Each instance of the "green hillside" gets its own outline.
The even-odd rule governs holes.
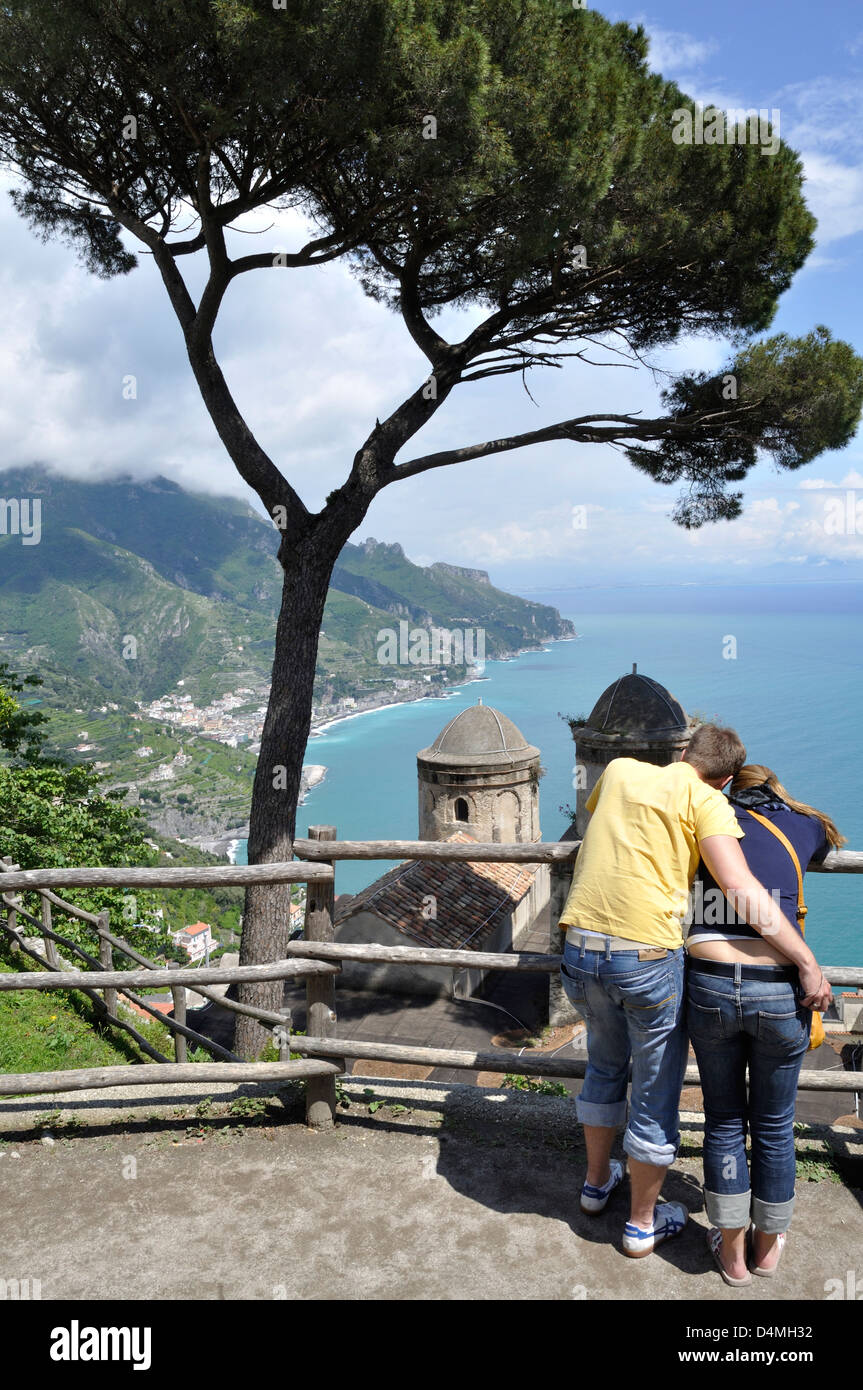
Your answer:
[[[36,671],[44,683],[26,702],[49,714],[45,730],[51,746],[65,756],[94,765],[110,787],[122,787],[159,834],[211,843],[246,824],[269,680],[281,584],[277,530],[260,514],[237,500],[194,495],[163,478],[90,483],[65,479],[36,467],[0,473],[0,657],[18,672]],[[572,634],[572,625],[551,608],[497,590],[484,572],[441,563],[422,568],[408,560],[400,545],[368,541],[345,545],[334,572],[323,616],[314,691],[315,723],[352,709],[435,694],[468,676],[464,652],[408,658],[405,642],[383,661],[383,632],[399,632],[399,624],[427,639],[431,628],[472,633],[472,653],[492,659]],[[38,543],[26,544],[12,522],[18,502],[7,508],[6,499],[40,499],[41,513]]]
[[[0,473],[0,493],[4,497],[39,497],[42,501],[42,543],[60,527],[83,531],[100,540],[143,558],[170,584],[213,598],[232,600],[244,607],[264,607],[276,611],[280,589],[279,572],[275,558],[279,536],[252,508],[235,499],[192,494],[162,476],[137,483],[129,478],[93,484],[67,479],[36,467]]]
[[[20,536],[5,533],[5,508],[0,508],[0,653],[21,669],[37,669],[46,677],[45,702],[50,706],[90,705],[110,699],[130,710],[133,701],[151,701],[183,682],[188,693],[201,704],[243,686],[258,688],[268,683],[280,589],[277,530],[249,506],[233,499],[193,495],[164,478],[91,483],[63,479],[37,467],[0,473],[2,498],[40,498],[41,536],[38,544],[24,545]],[[402,672],[383,669],[378,660],[379,632],[406,618],[412,625],[483,629],[488,659],[572,634],[572,626],[550,607],[528,602],[492,587],[485,572],[438,563],[426,568],[411,563],[399,545],[369,541],[345,546],[335,570],[324,616],[315,698],[322,705],[337,695],[379,693]],[[459,680],[465,668],[455,668],[448,677]]]
[[[26,652],[31,665],[50,664],[102,691],[105,697],[155,698],[185,674],[203,676],[215,670],[229,671],[234,681],[266,679],[272,657],[272,618],[256,609],[242,608],[229,600],[216,601],[164,579],[147,559],[76,528],[48,526],[38,546],[23,546],[12,536],[0,537],[0,612],[5,651]]]
[[[540,646],[545,639],[572,635],[572,625],[549,606],[530,602],[493,587],[486,572],[438,562],[426,568],[412,564],[399,544],[383,544],[369,538],[363,545],[348,544],[342,551],[339,562],[340,571],[372,581],[391,594],[398,596],[415,611],[426,614],[434,624],[449,628],[471,626],[485,629],[486,657],[506,655],[518,649]]]

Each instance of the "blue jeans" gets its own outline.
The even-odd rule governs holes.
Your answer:
[[[712,1223],[725,1229],[748,1226],[750,1218],[758,1229],[770,1235],[788,1230],[794,1204],[795,1158],[793,1127],[798,1077],[809,1040],[812,1012],[800,1004],[799,984],[782,978],[746,979],[720,976],[699,970],[699,960],[690,958],[687,968],[687,1022],[700,1070],[705,1114],[704,1163],[706,1211]],[[751,1138],[751,1184],[746,1152],[747,1129]]]
[[[679,1143],[679,1101],[689,1048],[683,1023],[684,949],[670,950],[663,959],[639,962],[637,950],[614,952],[581,948],[566,942],[561,969],[561,982],[568,997],[584,1016],[587,1029],[588,1061],[582,1090],[576,1099],[576,1113],[581,1124],[610,1127],[623,1125],[627,1118],[626,1098],[630,1056],[632,1060],[632,1084],[629,1117],[623,1141],[624,1150],[635,1160],[665,1168],[673,1162]]]

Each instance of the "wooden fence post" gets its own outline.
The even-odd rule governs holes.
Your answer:
[[[99,923],[97,930],[99,937],[99,954],[101,963],[104,970],[114,970],[111,944],[103,934],[109,930],[110,918],[109,910],[103,910],[98,913]],[[103,993],[104,1003],[108,1014],[116,1015],[118,995],[117,990],[113,988],[106,988]]]
[[[333,975],[307,977],[306,991],[307,1013],[306,1029],[309,1036],[324,1037],[334,1036],[335,1031],[335,979]],[[331,942],[335,939],[333,918],[335,891],[333,881],[326,883],[308,883],[305,923],[305,938],[310,941]],[[309,1077],[306,1083],[306,1121],[309,1126],[324,1130],[334,1125],[336,1101],[335,1075],[325,1075],[318,1077]],[[308,839],[326,841],[338,839],[336,828],[332,826],[314,826],[309,828]]]
[[[10,904],[7,908],[7,927],[10,934],[10,952],[14,954],[18,953],[20,949],[17,937],[17,912]]]
[[[50,937],[44,936],[45,943],[46,959],[49,965],[59,968],[59,957],[56,944]],[[50,900],[45,896],[41,896],[41,919],[43,927],[49,931],[52,929],[52,913]]]
[[[186,1025],[186,991],[183,985],[172,985],[171,990],[173,1002],[173,1017],[176,1022],[182,1025]],[[175,1059],[176,1063],[185,1063],[187,1059],[187,1039],[182,1033],[174,1032]]]
[[[17,912],[13,906],[7,904],[7,927],[10,934],[9,939],[10,953],[17,954],[20,949],[16,935],[17,929]],[[17,869],[19,866],[13,862],[12,858],[5,857],[0,862],[7,870]]]
[[[279,1011],[282,1015],[284,1019],[284,1023],[278,1026],[278,1041],[279,1061],[290,1061],[291,1046],[290,1037],[292,1022],[291,1010],[283,1008]]]

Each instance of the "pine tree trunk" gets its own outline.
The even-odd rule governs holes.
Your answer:
[[[272,683],[253,790],[247,860],[251,865],[291,859],[303,760],[310,727],[315,670],[321,622],[331,573],[340,546],[322,548],[319,537],[315,546],[310,542],[281,557],[284,569],[281,609],[277,627]],[[239,964],[259,963],[284,956],[290,928],[291,884],[251,885],[246,892]],[[251,1017],[236,1015],[235,1050],[247,1060],[257,1056],[271,1036],[268,1030]],[[283,982],[277,981],[239,986],[239,1001],[276,1011],[282,1007]]]

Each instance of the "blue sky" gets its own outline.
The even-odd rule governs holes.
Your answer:
[[[790,475],[759,465],[744,485],[746,512],[740,520],[685,534],[668,519],[676,493],[639,476],[613,450],[550,444],[433,473],[387,489],[356,536],[401,541],[411,559],[483,566],[504,588],[569,587],[583,583],[863,578],[863,448],[859,434],[849,447]],[[4,254],[0,283],[9,311],[0,339],[0,363],[6,388],[0,408],[0,454],[7,466],[39,461],[74,476],[163,473],[192,488],[248,497],[197,398],[177,327],[154,268],[145,257],[133,275],[106,284],[86,275],[67,248],[39,244],[4,199],[0,209]],[[863,6],[832,0],[693,5],[676,0],[626,8],[598,6],[607,17],[643,23],[651,37],[651,63],[702,104],[780,109],[782,138],[803,156],[807,199],[819,220],[818,247],[781,303],[770,332],[804,333],[821,322],[863,354],[860,301],[863,228]],[[240,277],[226,300],[216,338],[227,376],[261,441],[314,508],[343,477],[371,424],[425,379],[426,366],[395,317],[366,298],[344,266],[307,272],[271,271]],[[532,377],[533,406],[514,378],[461,388],[410,450],[409,455],[545,425],[584,410],[654,410],[657,390],[647,372],[603,371],[577,365]],[[657,358],[659,366],[716,370],[726,359],[727,345],[700,339]],[[272,225],[259,218],[262,246],[294,247],[302,231],[289,217]],[[136,376],[137,400],[122,399],[122,379]],[[856,523],[837,526],[839,512]]]

